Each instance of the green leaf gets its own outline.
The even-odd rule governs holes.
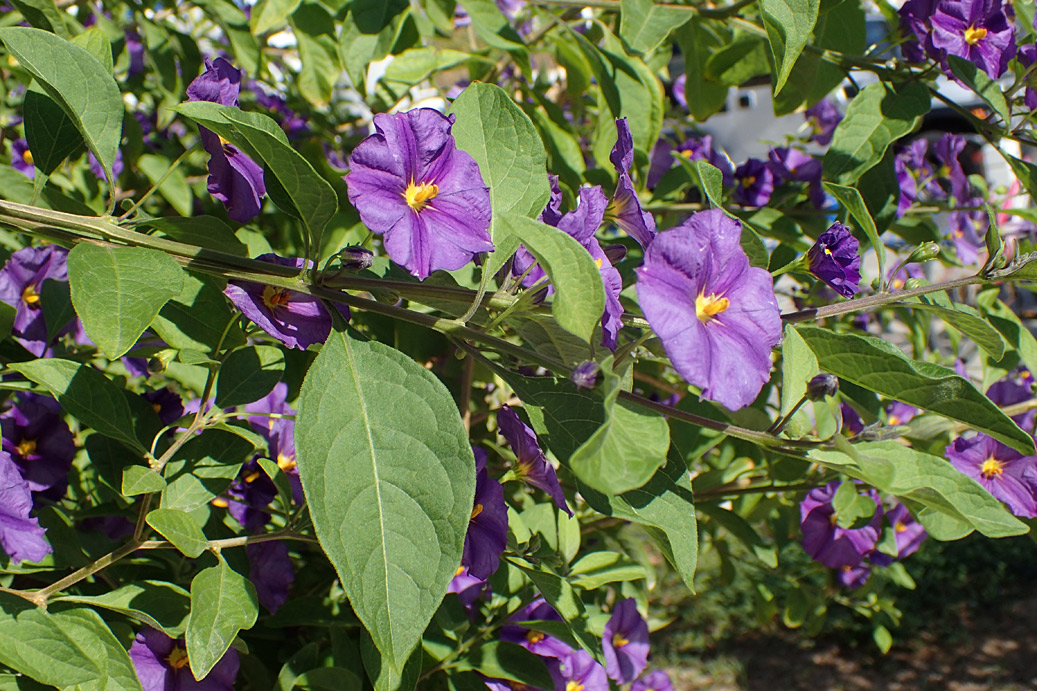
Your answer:
[[[83,140],[74,122],[56,101],[46,94],[35,81],[26,92],[23,104],[23,113],[26,137],[33,159],[33,166],[49,176],[66,158],[82,150]]]
[[[97,26],[94,26],[71,38],[72,43],[85,49],[93,55],[105,68],[108,73],[112,73],[114,69],[114,61],[111,44],[103,30]]]
[[[151,325],[154,332],[173,348],[183,351],[191,350],[206,353],[214,353],[222,338],[224,348],[245,344],[245,338],[240,328],[233,326],[225,332],[225,327],[237,316],[231,309],[223,293],[225,283],[218,278],[204,274],[185,271],[183,289],[179,295],[167,302]]]
[[[1030,195],[1037,195],[1037,166],[1031,163],[1012,156],[1002,149],[998,149],[1002,156],[1011,168],[1013,173]],[[1037,266],[1030,264],[1037,259],[1037,252],[1033,252],[1027,255],[1018,256],[1012,263],[1002,269],[988,273],[989,278],[1004,278],[1010,276],[1021,278],[1031,278],[1037,276]]]
[[[675,152],[674,157],[688,174],[693,183],[709,201],[713,208],[723,209],[723,173],[717,168],[704,160],[690,161],[687,156]]]
[[[250,29],[254,35],[259,36],[272,30],[282,28],[287,21],[288,16],[292,14],[299,5],[301,0],[266,0],[261,3],[257,3],[250,19]]]
[[[203,215],[190,217],[166,217],[145,219],[141,224],[152,228],[178,242],[215,250],[236,256],[249,257],[248,248],[235,235],[233,229],[217,217]]]
[[[125,468],[122,475],[121,492],[124,496],[129,497],[150,493],[161,492],[167,484],[161,474],[150,468],[137,465],[132,465]]]
[[[171,221],[185,225],[196,220],[192,218],[194,197],[191,189],[180,167],[170,170],[170,161],[165,157],[155,154],[142,154],[137,161],[137,166],[145,175],[153,186],[159,183],[158,191],[183,218],[177,217],[173,219],[155,219],[161,223]],[[211,246],[205,240],[201,242],[191,242],[187,244],[195,244],[205,247]],[[216,230],[211,220],[207,225],[212,230]]]
[[[493,0],[459,0],[458,4],[466,10],[472,21],[471,25],[479,37],[491,47],[508,52],[518,66],[528,78],[532,79],[532,75],[529,51],[522,38],[513,27]]]
[[[999,300],[988,306],[981,306],[984,315],[987,319],[998,331],[1009,346],[1008,352],[1017,354],[1020,361],[1032,372],[1037,370],[1037,339],[1004,302]]]
[[[816,327],[799,326],[797,330],[815,354],[821,369],[874,392],[960,421],[999,440],[1026,455],[1037,453],[1032,437],[1022,430],[994,404],[976,389],[972,383],[945,367],[907,358],[899,348],[879,338],[854,334],[840,334]]]
[[[996,361],[1004,356],[1005,344],[999,333],[974,309],[966,305],[956,305],[954,309],[925,302],[910,302],[903,305],[909,308],[934,314],[967,335],[985,352]]]
[[[605,304],[604,286],[600,272],[589,252],[573,238],[563,231],[515,213],[494,213],[505,233],[518,239],[534,256],[550,278],[555,290],[551,303],[552,313],[561,327],[589,343],[601,318]]]
[[[692,13],[655,4],[654,0],[621,0],[621,18],[620,35],[634,51],[644,54],[653,51],[668,37],[671,32],[679,28],[691,18]]]
[[[766,40],[754,34],[736,33],[732,41],[712,54],[707,60],[705,72],[707,78],[729,86],[738,86],[754,78],[769,74],[771,70]]]
[[[60,281],[53,279],[45,279],[40,289],[40,307],[44,314],[44,318],[47,328],[47,341],[52,341],[76,316],[71,300],[70,288],[67,281]]]
[[[504,641],[489,641],[473,648],[459,658],[453,669],[459,672],[476,671],[492,679],[504,679],[537,688],[549,689],[553,687],[554,683],[543,658],[527,650],[518,644]]]
[[[623,553],[607,551],[599,551],[586,554],[570,568],[569,579],[574,586],[590,591],[596,590],[609,583],[641,580],[648,577],[647,568]]]
[[[49,612],[13,595],[0,592],[0,663],[43,683],[65,689],[103,689],[107,691],[141,691],[141,685],[126,651],[101,618],[91,609],[54,605]]]
[[[515,558],[508,557],[509,561],[524,572],[538,589],[543,597],[562,618],[572,636],[587,652],[600,661],[602,657],[600,639],[589,630],[586,611],[583,603],[571,585],[564,579],[542,564],[532,565]]]
[[[339,51],[343,65],[360,94],[366,92],[366,75],[369,65],[386,57],[391,49],[399,27],[409,7],[407,0],[354,0],[350,5],[349,13],[344,21],[339,38]]]
[[[7,339],[10,335],[17,312],[16,308],[11,306],[6,303],[0,303],[0,340]],[[59,283],[56,280],[52,283]]]
[[[189,514],[183,511],[171,509],[156,509],[148,513],[145,521],[182,553],[189,558],[196,558],[204,552],[208,544],[205,536],[200,526]]]
[[[988,537],[1003,537],[1025,534],[1029,527],[1010,513],[1006,507],[977,482],[956,469],[944,459],[916,450],[893,441],[857,444],[853,446],[861,461],[847,464],[845,455],[838,451],[812,451],[810,455],[812,459],[872,484],[882,491],[917,502],[933,510],[965,523]],[[882,469],[877,473],[873,471],[873,466]]]
[[[145,580],[126,585],[97,596],[70,595],[54,598],[53,602],[68,602],[85,604],[95,608],[100,608],[123,614],[145,624],[161,630],[171,637],[177,638],[182,637],[190,610],[190,594],[179,586],[169,583],[149,580]]]
[[[217,383],[215,403],[217,407],[228,408],[256,401],[268,394],[281,379],[285,369],[285,358],[281,349],[273,346],[247,346],[231,352],[224,361]]]
[[[847,210],[856,222],[857,227],[863,231],[877,254],[879,275],[884,276],[885,247],[880,238],[877,228],[860,192],[856,188],[823,181],[822,186],[839,201]]]
[[[769,568],[774,569],[778,567],[778,558],[775,546],[764,541],[753,525],[739,514],[729,509],[705,502],[697,507],[705,516],[708,520],[707,525],[710,529],[715,530],[714,525],[720,527],[740,542],[753,553],[760,562]]]
[[[181,267],[171,256],[157,250],[132,247],[103,247],[87,243],[79,243],[71,251],[67,258],[72,301],[88,335],[111,360],[117,359],[130,350],[143,332],[154,320],[166,302],[180,294],[184,281]]]
[[[675,36],[685,60],[685,95],[690,113],[696,121],[702,122],[715,113],[725,104],[729,90],[728,86],[708,77],[706,73],[706,65],[710,56],[730,41],[731,31],[721,21],[705,19],[697,15],[693,15],[690,21],[677,30]]]
[[[409,85],[414,85],[428,78],[434,73],[451,69],[465,64],[469,61],[485,62],[486,58],[457,50],[432,46],[419,46],[407,50],[400,54],[395,56],[392,62],[386,67],[385,79]]]
[[[295,81],[303,97],[313,105],[319,107],[326,106],[331,100],[334,87],[341,72],[338,55],[334,20],[330,13],[318,2],[303,2],[291,16],[291,27],[298,43],[299,57],[302,66]]]
[[[957,78],[976,93],[1001,119],[1002,123],[1006,125],[1011,122],[1011,113],[1007,102],[999,84],[974,64],[956,55],[947,55],[948,61],[951,70]]]
[[[91,367],[74,362],[57,358],[48,358],[27,362],[11,364],[7,366],[47,389],[58,401],[64,410],[99,433],[121,442],[142,455],[147,451],[134,434],[134,421],[130,406],[124,391],[109,381],[105,375]]]
[[[550,185],[547,177],[545,148],[531,120],[500,87],[476,82],[468,86],[446,112],[458,116],[452,130],[458,147],[471,155],[478,165],[485,185],[489,187],[492,213],[490,232],[495,248],[483,268],[484,276],[492,276],[501,268],[517,247],[517,241],[508,237],[500,222],[500,215],[508,211],[533,218],[543,210],[550,196]]]
[[[45,31],[22,27],[8,27],[0,29],[0,39],[24,68],[28,70],[49,95],[75,124],[90,149],[104,168],[108,179],[112,180],[111,169],[121,141],[124,108],[120,91],[110,72],[88,51]]]
[[[759,0],[761,18],[766,29],[776,71],[776,79],[773,87],[774,93],[778,93],[783,89],[794,66],[804,48],[809,41],[817,21],[820,8],[820,0]]]
[[[782,416],[788,415],[796,404],[801,400],[806,393],[808,381],[817,375],[820,371],[817,359],[813,352],[799,334],[796,328],[790,325],[786,325],[782,346],[782,371],[781,412]]]
[[[854,184],[863,174],[877,164],[894,141],[912,131],[923,116],[930,110],[930,97],[928,88],[920,82],[910,82],[896,89],[886,82],[875,82],[864,87],[849,104],[845,117],[836,128],[831,145],[823,161],[823,179],[846,186]]]
[[[458,565],[473,503],[475,480],[474,459],[465,429],[451,394],[433,374],[402,353],[380,343],[359,341],[344,333],[333,333],[312,365],[302,386],[295,432],[299,470],[317,537],[340,577],[351,604],[371,636],[384,663],[393,674],[400,675],[444,595]]]
[[[226,652],[239,632],[250,628],[255,624],[258,613],[258,602],[255,588],[249,580],[232,569],[221,556],[219,565],[200,571],[191,582],[191,613],[187,622],[185,640],[191,671],[196,680],[204,678]]]
[[[208,429],[186,443],[165,466],[164,475],[167,484],[161,495],[160,508],[180,510],[190,512],[204,505],[225,491],[237,475],[241,464],[254,453],[255,448],[251,442],[231,432],[218,429]]]
[[[52,32],[63,39],[70,39],[69,33],[62,12],[58,8],[53,0],[12,0],[11,4],[25,19],[30,25],[39,29]]]

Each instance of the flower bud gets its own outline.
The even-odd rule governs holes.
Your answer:
[[[839,386],[838,377],[827,373],[821,373],[810,380],[807,385],[806,396],[809,400],[816,401],[822,400],[837,393]]]
[[[622,261],[627,256],[627,248],[623,245],[617,244],[603,247],[603,251],[609,261],[613,266]]]
[[[574,368],[570,375],[570,381],[579,389],[592,389],[600,382],[601,378],[600,366],[595,361],[586,361]]]
[[[928,282],[923,279],[917,278],[911,278],[905,281],[904,288],[907,289],[912,289],[920,287],[926,285]]]
[[[337,254],[341,262],[341,269],[349,271],[361,271],[370,267],[373,262],[373,252],[366,248],[354,245],[346,247]]]
[[[916,248],[907,259],[905,263],[923,263],[932,260],[939,256],[940,252],[940,248],[938,244],[932,241],[923,243]]]
[[[534,306],[542,304],[548,296],[549,286],[545,285],[534,292],[530,299],[531,300],[530,304]]]
[[[178,350],[166,348],[158,352],[147,361],[147,371],[152,374],[157,374],[165,371],[168,365],[178,354]]]

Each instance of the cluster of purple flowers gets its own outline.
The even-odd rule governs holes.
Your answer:
[[[905,56],[913,60],[921,60],[926,57],[938,62],[949,76],[954,76],[948,64],[948,56],[956,56],[971,62],[995,80],[1006,71],[1008,63],[1016,54],[1014,22],[999,0],[909,0],[900,8],[901,28],[905,35],[914,37],[901,46]]]

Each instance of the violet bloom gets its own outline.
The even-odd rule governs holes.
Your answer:
[[[235,480],[222,496],[213,500],[212,505],[219,507],[226,507],[233,518],[249,532],[255,534],[260,532],[270,519],[270,514],[265,510],[277,495],[277,488],[255,459],[251,459],[242,466]]]
[[[736,169],[734,175],[736,183],[734,194],[734,201],[742,206],[761,207],[767,204],[770,199],[774,189],[774,174],[769,165],[762,160],[751,158]]]
[[[573,513],[567,505],[554,468],[547,460],[539,445],[535,432],[521,420],[517,413],[505,404],[497,413],[497,420],[501,433],[515,454],[517,462],[514,472],[529,484],[542,490],[548,494],[557,506],[571,517]]]
[[[722,172],[724,186],[729,186],[733,184],[733,166],[728,158],[714,147],[711,134],[699,137],[695,136],[687,139],[676,148],[664,139],[658,140],[652,152],[647,182],[648,188],[654,188],[668,170],[674,166],[675,162],[670,152],[674,152],[690,161],[704,160]]]
[[[269,437],[269,452],[271,460],[274,460],[287,477],[292,490],[292,497],[295,504],[302,506],[304,499],[301,482],[297,465],[296,451],[294,441],[294,420],[286,419],[276,419],[272,425]]]
[[[871,575],[871,566],[863,562],[855,565],[844,565],[838,568],[836,574],[837,579],[842,586],[852,590],[863,586]]]
[[[887,425],[891,426],[904,425],[908,424],[919,411],[919,409],[906,403],[898,402],[894,402],[886,408],[887,418]]]
[[[892,269],[887,280],[888,280],[890,290],[900,290],[904,288],[907,280],[913,278],[920,279],[924,279],[925,275],[924,271],[920,265],[916,263],[908,263],[896,266]]]
[[[518,625],[517,622],[532,622],[538,621],[561,622],[562,618],[541,596],[519,610],[508,619],[516,623],[503,626],[500,631],[500,640],[518,644],[540,657],[562,660],[572,653],[573,649],[569,645],[557,638],[534,629]]]
[[[206,128],[200,126],[199,130],[204,148],[210,155],[207,189],[212,196],[225,205],[229,217],[240,223],[247,223],[260,213],[261,199],[266,192],[262,167],[241,151]],[[213,60],[206,58],[206,70],[187,87],[188,100],[215,102],[225,106],[237,106],[242,73],[222,57]]]
[[[626,118],[616,119],[617,133],[617,141],[610,154],[610,159],[617,173],[618,177],[615,193],[608,209],[609,217],[625,232],[633,238],[646,250],[656,236],[656,225],[652,215],[643,209],[629,173],[634,159],[634,151],[632,137]]]
[[[27,247],[13,253],[0,271],[0,301],[17,309],[11,333],[25,349],[38,357],[43,355],[48,345],[47,326],[42,310],[41,295],[43,281],[50,279],[63,282],[68,280],[66,260],[68,251],[54,244],[40,247]]]
[[[323,343],[329,336],[332,326],[332,318],[318,298],[287,289],[243,281],[230,281],[224,293],[244,315],[273,337],[289,348],[305,349],[314,343]],[[282,257],[268,252],[255,258],[258,260],[302,270],[306,267],[306,260]]]
[[[912,204],[917,200],[918,192],[917,183],[906,163],[904,158],[901,154],[897,154],[894,160],[895,172],[899,189],[898,205],[896,216],[898,219],[903,217]]]
[[[955,468],[978,482],[996,498],[1008,505],[1011,512],[1017,516],[1031,518],[1037,517],[1037,456],[1025,456],[983,433],[967,439],[959,437],[946,450],[946,454]]]
[[[486,451],[479,448],[474,448],[476,463],[476,485],[474,505],[465,539],[461,564],[467,567],[473,577],[487,579],[498,569],[500,556],[503,552],[507,542],[508,519],[507,514],[507,505],[504,500],[503,488],[498,481],[490,477],[486,465]]]
[[[915,40],[908,39],[900,47],[906,59],[916,62],[921,61],[928,55],[938,59],[939,51],[932,46],[931,31],[931,21],[937,0],[909,0],[902,5],[899,11],[901,32],[906,36],[913,35]]]
[[[958,260],[963,264],[968,265],[976,263],[979,258],[980,250],[985,247],[985,235],[989,225],[989,219],[985,210],[977,209],[972,211],[965,210],[952,212],[950,218],[950,237],[954,245]],[[981,198],[976,198],[965,202],[969,207],[982,206],[985,201]]]
[[[940,165],[934,172],[934,178],[930,186],[931,191],[935,185],[934,196],[943,196],[947,194],[939,185],[939,180],[945,180],[949,183],[951,196],[960,204],[964,204],[970,195],[968,181],[959,159],[960,155],[964,152],[966,141],[963,136],[946,132],[932,145],[932,151],[937,161]]]
[[[35,179],[35,168],[32,154],[25,138],[22,138],[12,141],[11,160],[11,166],[31,179]]]
[[[183,399],[169,388],[163,388],[158,390],[147,392],[142,397],[151,404],[163,425],[170,425],[184,415]]]
[[[33,500],[29,485],[23,478],[8,452],[0,451],[0,545],[13,563],[20,563],[24,561],[39,562],[53,551],[44,538],[46,530],[39,526],[37,517],[29,517],[33,507]]]
[[[682,72],[675,80],[672,85],[672,95],[675,102],[682,108],[686,110],[688,109],[685,90],[686,84],[686,74]]]
[[[134,28],[125,29],[125,48],[129,57],[129,62],[127,76],[132,77],[141,74],[144,70],[145,47],[139,34]]]
[[[894,508],[886,512],[886,517],[891,525],[896,539],[897,553],[895,559],[901,560],[916,552],[928,536],[927,532],[920,522],[915,520],[906,506],[899,502]]]
[[[1037,45],[1029,43],[1018,47],[1017,58],[1023,68],[1027,69],[1033,66],[1037,61]],[[1032,111],[1037,110],[1037,91],[1033,86],[1035,77],[1032,71],[1025,81],[1027,85],[1024,92],[1024,103],[1027,108]]]
[[[1033,391],[1033,375],[1023,367],[991,385],[985,394],[991,401],[1001,407],[1005,407],[1032,400],[1034,396]],[[1037,410],[1031,409],[1011,418],[1023,429],[1033,433],[1035,421],[1037,417]]]
[[[649,633],[647,624],[638,611],[635,600],[631,598],[627,598],[616,605],[609,620],[605,625],[603,637],[603,649],[606,662],[606,670],[608,677],[620,683],[626,683],[634,680],[646,668],[649,649]]]
[[[255,586],[259,603],[273,614],[288,600],[290,586],[295,578],[287,544],[282,541],[269,541],[246,545],[246,552],[250,567],[249,578]]]
[[[238,653],[232,646],[215,665],[206,677],[197,682],[193,677],[189,665],[184,641],[172,639],[164,633],[150,627],[145,627],[137,635],[128,652],[144,691],[232,691],[239,667]]]
[[[487,585],[486,579],[480,579],[475,577],[470,574],[468,568],[464,566],[460,566],[457,570],[447,589],[447,593],[451,593],[456,594],[465,608],[470,610],[474,603],[484,591]]]
[[[49,397],[21,392],[18,404],[0,415],[0,425],[3,431],[2,445],[4,452],[8,453],[33,492],[42,494],[50,499],[56,500],[64,496],[68,483],[67,476],[76,452],[74,438],[62,415],[62,410],[58,403]]]
[[[668,675],[663,670],[655,670],[639,678],[633,682],[630,691],[675,691]]]
[[[843,528],[837,525],[832,501],[842,482],[834,481],[824,486],[810,490],[800,504],[803,549],[816,561],[831,568],[859,565],[864,557],[875,549],[879,536],[882,513],[877,494],[873,490],[867,494],[877,503],[875,513],[868,525],[855,529]]]
[[[252,415],[247,416],[248,424],[269,441],[275,422],[280,419],[282,415],[294,415],[296,411],[287,405],[288,388],[286,382],[278,382],[269,394],[258,400],[244,406],[244,410]]]
[[[864,427],[863,421],[858,413],[848,404],[844,402],[840,404],[840,412],[842,423],[841,429],[844,433],[848,433],[848,436],[854,436],[863,431]]]
[[[556,689],[562,689],[566,691],[609,691],[609,682],[604,668],[597,662],[584,649],[574,651],[563,659],[560,664],[549,668],[556,685]]]
[[[933,46],[949,55],[956,55],[973,63],[993,79],[999,78],[1006,71],[1008,62],[1015,54],[1014,27],[1006,15],[999,0],[939,0],[931,19],[932,32],[931,37]]]
[[[351,171],[346,177],[349,200],[356,208],[365,226],[376,234],[384,234],[383,242],[390,257],[420,279],[439,269],[452,270],[466,266],[478,253],[494,251],[488,231],[491,214],[489,193],[476,163],[468,153],[457,149],[451,130],[456,116],[446,116],[432,109],[423,108],[396,114],[378,114],[374,118],[376,133],[366,138],[353,151],[350,159]]]
[[[106,180],[104,168],[94,155],[93,152],[88,152],[88,164],[91,171],[101,182]],[[121,149],[117,149],[115,158],[113,162],[112,169],[113,180],[118,178],[124,169],[124,164]]]
[[[741,224],[718,210],[698,212],[680,225],[659,235],[646,254],[643,266],[638,269],[637,292],[642,310],[678,373],[688,382],[702,389],[702,396],[734,410],[750,405],[768,379],[772,365],[770,351],[780,341],[782,325],[770,274],[764,269],[751,267],[740,245]]]
[[[285,133],[291,139],[295,139],[310,133],[307,120],[288,107],[285,97],[282,93],[267,91],[268,87],[254,80],[250,85],[250,90],[255,94],[256,102],[261,106],[269,111]]]
[[[836,126],[842,121],[843,117],[834,103],[827,99],[823,99],[803,113],[811,130],[809,140],[817,143],[822,146],[830,145]]]
[[[820,160],[798,149],[781,147],[773,149],[769,152],[770,167],[772,172],[780,179],[787,182],[799,182],[807,184],[808,194],[808,199],[815,208],[820,208],[824,206],[825,196],[821,183],[822,164]]]
[[[818,238],[807,254],[810,270],[813,275],[822,280],[845,298],[852,298],[859,290],[861,257],[859,251],[859,242],[841,222],[835,222],[823,233]]]

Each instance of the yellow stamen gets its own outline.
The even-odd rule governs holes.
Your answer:
[[[211,501],[212,505],[219,508],[226,508],[228,505],[228,501],[224,498],[218,497]]]
[[[424,182],[416,185],[412,180],[403,193],[402,193],[407,203],[415,212],[419,212],[427,206],[429,202],[438,195],[439,190],[437,184]]]
[[[695,304],[696,313],[699,320],[703,323],[707,323],[730,307],[730,302],[728,298],[724,297],[718,297],[715,293],[708,296],[701,292],[696,299]]]
[[[989,458],[984,461],[981,467],[981,475],[987,479],[992,479],[1003,474],[1003,462],[993,458]]]
[[[286,307],[289,301],[289,290],[276,288],[268,285],[264,287],[262,299],[264,303],[268,308],[273,309],[276,307]]]
[[[277,461],[278,466],[284,471],[290,470],[296,467],[296,460],[282,453],[283,454],[278,454]]]
[[[476,504],[473,509],[469,520],[473,520],[482,513],[483,509],[483,504]]]
[[[625,638],[622,634],[617,632],[613,635],[612,642],[613,646],[618,648],[625,646],[629,644],[629,640]]]
[[[151,406],[156,413],[160,413],[161,411],[161,407],[158,403],[153,403],[152,406]]]
[[[25,457],[35,452],[37,448],[37,444],[36,440],[28,439],[22,439],[24,440],[14,447],[20,456]]]
[[[905,523],[901,521],[896,521],[894,525],[894,529],[895,533],[901,533],[906,531],[907,527]]]
[[[890,415],[888,418],[888,425],[893,426],[897,426],[902,424],[900,416],[894,415]]]
[[[748,176],[743,178],[741,182],[742,187],[747,189],[751,187],[756,181],[756,176]]]
[[[963,35],[967,44],[974,45],[985,38],[988,32],[986,28],[971,26],[966,29]]]
[[[584,685],[576,681],[570,681],[566,683],[565,691],[584,691],[585,689]]]
[[[543,633],[538,631],[529,631],[526,636],[527,641],[531,644],[536,644],[543,640],[547,636]]]
[[[187,666],[189,660],[185,650],[176,645],[167,657],[166,660],[170,667],[177,670],[181,669]]]
[[[22,155],[23,162],[29,165],[34,165],[34,161],[33,156],[30,150],[26,149]]]
[[[832,251],[828,248],[827,247],[823,250],[825,254],[830,256],[832,255]]]
[[[600,270],[602,266],[603,262],[604,261],[600,258],[595,260],[596,267]]]
[[[31,284],[26,286],[22,293],[22,299],[25,304],[32,309],[40,309],[40,297],[36,291],[35,287]]]
[[[455,573],[455,578],[461,575],[464,571],[465,567],[462,565],[463,566],[459,566]]]
[[[244,481],[248,484],[250,484],[256,480],[260,475],[259,471],[252,471],[244,476]]]

